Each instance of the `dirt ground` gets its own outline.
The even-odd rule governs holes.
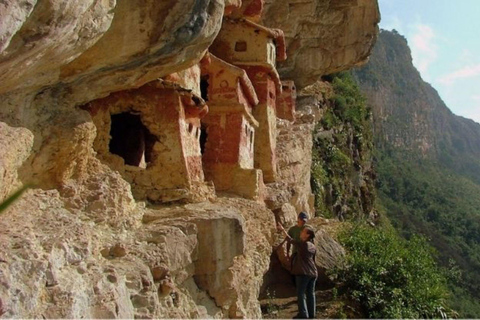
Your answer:
[[[263,317],[266,319],[291,319],[298,314],[296,292],[293,283],[277,283],[268,288],[265,295],[260,300]],[[335,293],[336,288],[324,289],[317,288],[316,293],[316,319],[347,319],[364,318],[358,313],[358,309],[354,307],[348,302],[338,298]]]
[[[266,319],[292,319],[298,312],[295,287],[291,284],[277,284],[270,287],[265,298],[260,300],[263,317]],[[333,295],[332,290],[317,290],[316,293],[317,311],[316,318],[328,318],[332,317],[331,303],[333,299]]]

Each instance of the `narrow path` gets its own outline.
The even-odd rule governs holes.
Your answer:
[[[273,286],[269,287],[267,296],[261,298],[260,302],[264,319],[292,319],[298,312],[295,287],[291,285],[281,284],[276,284]],[[332,289],[322,290],[317,288],[316,293],[316,300],[317,310],[316,318],[337,318],[342,317],[341,311],[343,306],[342,302],[335,299]]]

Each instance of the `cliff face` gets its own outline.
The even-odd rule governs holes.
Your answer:
[[[450,111],[441,99],[435,89],[421,79],[420,75],[413,65],[410,50],[406,41],[402,36],[394,32],[382,31],[369,64],[355,71],[356,76],[362,88],[367,94],[374,110],[375,124],[378,131],[380,140],[387,144],[402,148],[421,152],[426,155],[439,156],[443,148],[455,153],[463,152],[475,155],[480,154],[480,148],[478,142],[480,138],[479,126],[472,121],[455,115]]]
[[[420,154],[425,158],[432,160],[437,160],[470,178],[475,177],[480,168],[478,161],[480,153],[480,126],[472,120],[457,116],[452,113],[441,99],[435,89],[421,79],[420,75],[413,65],[410,50],[405,39],[399,34],[394,32],[382,31],[371,58],[370,63],[354,72],[362,89],[368,98],[373,111],[377,143],[383,149],[391,148],[408,151],[412,154]],[[473,179],[480,181],[477,177]]]
[[[298,88],[303,88],[317,80],[320,76],[337,72],[348,69],[366,62],[377,37],[380,15],[378,5],[375,1],[363,0],[358,1],[346,0],[329,0],[321,1],[309,0],[305,1],[291,0],[266,0],[265,14],[263,20],[266,25],[284,30],[286,38],[288,60],[279,64],[279,71],[281,75],[295,81]]]
[[[316,196],[315,202],[316,210],[326,216],[334,216],[341,220],[352,218],[368,218],[374,221],[377,217],[377,210],[375,206],[375,171],[373,165],[373,151],[372,116],[371,111],[366,105],[365,100],[358,87],[349,73],[341,73],[333,76],[325,77],[328,81],[308,87],[304,90],[305,94],[311,91],[317,92],[317,96],[321,106],[322,116],[314,131],[314,138],[312,174],[312,183]]]
[[[28,92],[44,90],[50,86],[62,86],[56,91],[71,89],[70,98],[77,97],[73,102],[88,101],[117,90],[135,87],[161,76],[184,69],[200,58],[220,29],[225,4],[221,1],[185,1],[155,3],[151,1],[87,1],[65,4],[60,1],[47,1],[4,2],[2,12],[2,38],[1,47],[2,93],[20,89]]]
[[[316,25],[330,20],[340,30],[362,30],[337,39],[310,30],[300,33],[306,37],[310,32],[321,35],[307,43],[327,43],[335,49],[329,59],[321,59],[308,67],[318,71],[307,74],[297,64],[304,59],[291,41],[299,31],[298,20],[291,21],[286,29],[291,59],[284,62],[288,69],[280,78],[276,70],[276,60],[283,60],[283,32],[260,25],[275,26],[273,18],[287,14],[276,2],[265,5],[264,1],[204,0],[156,1],[40,1],[3,1],[0,5],[0,201],[22,185],[34,186],[0,218],[0,315],[7,317],[129,318],[138,317],[257,317],[261,316],[258,297],[263,277],[269,266],[275,218],[292,222],[300,209],[313,214],[313,200],[310,187],[311,131],[317,118],[311,110],[297,113],[297,119],[276,119],[275,114],[281,100],[289,114],[293,115],[294,88],[281,82],[289,77],[305,87],[323,73],[355,65],[365,59],[375,37],[378,10],[375,0],[333,5],[328,1],[314,1],[309,5],[320,9],[306,20]],[[225,45],[231,37],[251,32],[253,36],[246,36],[233,44],[238,55],[225,62],[205,53],[213,42]],[[251,46],[262,46],[269,54],[258,58],[258,50],[250,55]],[[230,34],[225,24],[235,21],[243,28]],[[262,173],[262,168],[272,168],[269,178]],[[254,65],[235,60],[242,55]],[[333,63],[333,56],[343,56]],[[268,146],[271,153],[261,153]]]

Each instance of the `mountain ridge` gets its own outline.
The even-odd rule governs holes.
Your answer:
[[[454,114],[445,104],[436,90],[428,83],[422,80],[420,74],[414,67],[406,39],[395,31],[391,32],[382,30],[379,39],[369,63],[363,67],[353,72],[363,91],[368,96],[372,106],[374,115],[374,127],[377,137],[377,145],[384,147],[393,146],[415,152],[420,151],[421,155],[437,161],[443,165],[453,168],[464,176],[472,178],[472,173],[480,171],[480,161],[475,158],[480,157],[480,125],[472,120]],[[459,163],[452,159],[452,155],[466,158]],[[474,178],[476,182],[480,184],[480,175]]]
[[[368,105],[372,108],[374,127],[374,136],[376,148],[377,190],[380,201],[385,208],[387,216],[398,231],[407,238],[416,233],[424,234],[439,253],[439,262],[446,267],[451,267],[453,260],[463,274],[461,279],[453,280],[450,285],[453,292],[452,305],[465,318],[478,316],[480,309],[478,302],[480,295],[479,285],[480,279],[476,271],[480,266],[480,258],[477,253],[480,249],[480,200],[477,196],[480,192],[480,125],[472,120],[454,114],[441,99],[437,91],[428,83],[423,80],[413,64],[410,50],[406,39],[395,31],[382,30],[369,62],[364,66],[352,72],[367,100]]]

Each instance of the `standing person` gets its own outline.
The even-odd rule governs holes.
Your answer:
[[[304,228],[308,219],[308,215],[304,212],[303,211],[298,214],[297,220],[297,224],[288,229],[288,236],[294,240],[298,241],[299,239],[300,241],[300,234],[301,232]],[[287,242],[287,256],[289,260],[293,260],[297,250],[295,246],[292,249],[292,254],[290,255],[291,242]]]
[[[315,318],[316,309],[315,292],[315,285],[317,277],[318,276],[315,261],[316,248],[313,242],[314,240],[315,234],[313,230],[310,226],[304,226],[300,233],[299,240],[294,240],[285,230],[281,224],[278,224],[278,229],[284,233],[288,242],[292,244],[296,250],[292,265],[292,273],[295,277],[297,292],[298,314],[295,318],[300,318],[304,319],[311,318],[311,319]]]

